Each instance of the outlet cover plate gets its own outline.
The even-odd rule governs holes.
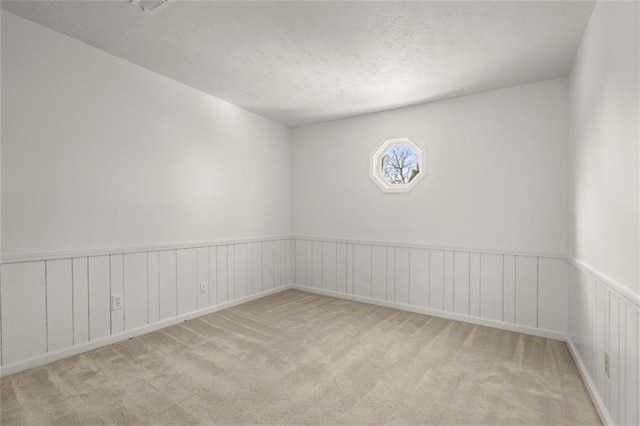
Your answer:
[[[123,306],[123,294],[113,294],[111,298],[111,307],[112,311],[122,310]]]

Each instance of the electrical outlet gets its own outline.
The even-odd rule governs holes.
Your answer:
[[[207,290],[207,283],[205,282],[200,282],[199,287],[200,294],[206,294]]]
[[[371,271],[365,271],[364,274],[364,281],[367,282],[371,282]]]
[[[113,294],[111,298],[111,307],[112,311],[121,310],[123,306],[123,294]]]
[[[610,358],[609,353],[605,352],[604,357],[604,362],[605,374],[607,378],[610,378]]]
[[[274,269],[272,268],[269,269],[269,274],[270,276],[274,276],[275,275],[274,273]]]

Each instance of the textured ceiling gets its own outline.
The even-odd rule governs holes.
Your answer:
[[[248,2],[174,1],[156,15],[144,13],[126,1],[2,1],[2,8],[11,12],[188,85],[289,126],[295,126],[536,81],[566,76],[593,6],[592,2],[541,1],[537,2]]]

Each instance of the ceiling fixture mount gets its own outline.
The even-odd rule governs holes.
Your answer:
[[[131,4],[138,7],[141,10],[149,14],[155,14],[167,6],[169,0],[130,0]]]

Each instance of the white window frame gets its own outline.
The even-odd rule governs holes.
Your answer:
[[[387,139],[378,150],[371,155],[370,164],[370,177],[384,193],[408,193],[426,174],[426,160],[424,150],[407,138]],[[395,146],[400,146],[402,145],[408,145],[414,150],[418,157],[419,171],[418,175],[410,182],[405,184],[393,184],[388,181],[382,172],[380,165],[382,158],[389,149]]]

